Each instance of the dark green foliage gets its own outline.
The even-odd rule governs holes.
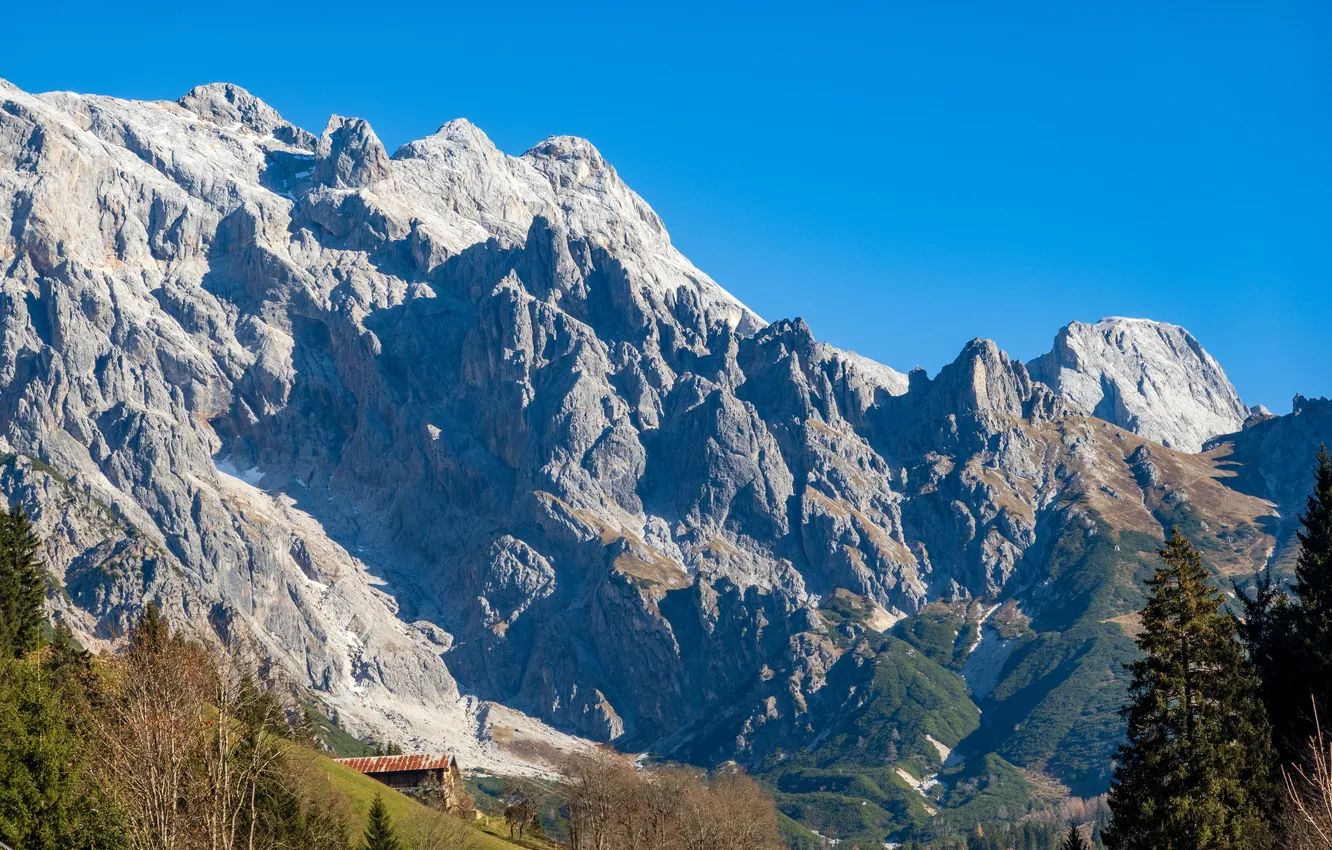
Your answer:
[[[867,636],[839,662],[867,673],[854,681],[856,698],[853,707],[811,745],[764,765],[759,775],[775,787],[780,811],[827,836],[843,840],[848,845],[879,846],[888,836],[1020,817],[1028,811],[1030,787],[1013,766],[993,755],[944,769],[939,753],[925,736],[952,747],[976,730],[980,716],[960,677],[930,660],[923,652],[900,638]],[[899,768],[915,778],[937,773],[940,782],[923,795],[898,775]],[[834,687],[836,668],[830,675],[830,688]]]
[[[959,825],[982,822],[1000,823],[1016,819],[1025,813],[1030,802],[1032,790],[1016,768],[997,755],[989,754],[981,758],[972,758],[964,764],[940,773],[939,778],[948,789],[939,798],[943,807],[937,817],[946,822]]]
[[[938,666],[906,643],[895,638],[874,636],[847,653],[833,673],[854,672],[857,700],[811,750],[796,752],[781,764],[786,768],[857,769],[885,767],[899,763],[908,764],[918,776],[935,771],[941,764],[937,750],[925,739],[927,734],[951,747],[977,728],[980,713],[967,695],[965,683],[955,674]]]
[[[86,765],[87,710],[91,701],[93,678],[89,655],[78,646],[64,623],[51,630],[53,644],[38,652],[45,625],[42,608],[46,584],[38,556],[39,546],[23,511],[0,512],[0,839],[23,850],[78,850],[82,848],[118,848],[124,844],[118,813],[94,782]]]
[[[936,830],[935,834],[913,837],[902,842],[902,850],[1060,850],[1060,829],[1052,824],[1036,821],[1025,821],[1021,823],[974,824],[963,834],[955,829],[947,828]]]
[[[1100,850],[1105,847],[1104,838],[1106,830],[1109,828],[1111,821],[1111,813],[1108,807],[1099,803],[1092,831],[1092,842],[1095,849]]]
[[[869,629],[869,621],[871,609],[866,599],[843,589],[838,590],[824,598],[820,605],[821,614],[826,624],[830,626],[830,636],[836,641],[844,645],[851,636]]]
[[[1295,593],[1297,601],[1294,623],[1298,651],[1304,663],[1303,676],[1314,688],[1313,696],[1322,715],[1332,717],[1332,458],[1323,446],[1318,456],[1315,486],[1308,499],[1306,512],[1300,517],[1302,529],[1297,532],[1301,547],[1296,567]]]
[[[785,815],[779,812],[777,816],[779,834],[784,846],[793,850],[819,850],[826,844],[809,829]]]
[[[1332,717],[1332,460],[1324,447],[1318,455],[1314,486],[1302,517],[1292,599],[1267,570],[1256,578],[1252,595],[1236,585],[1236,595],[1241,607],[1237,621],[1240,638],[1262,681],[1262,697],[1273,727],[1273,739],[1283,764],[1292,764],[1302,757],[1316,729],[1316,717]]]
[[[0,511],[0,657],[21,656],[35,649],[41,637],[46,581],[39,557],[39,543],[32,532],[28,518],[20,507],[11,512]]]
[[[156,602],[150,602],[138,619],[130,634],[130,648],[133,653],[155,653],[161,651],[174,637]]]
[[[401,845],[394,831],[390,816],[381,796],[377,794],[372,803],[369,813],[365,834],[364,850],[400,850]]]
[[[894,634],[914,646],[938,665],[957,670],[965,660],[967,651],[975,640],[976,632],[974,623],[969,623],[965,618],[940,603],[928,607],[915,616],[905,619],[895,627]]]
[[[1070,825],[1069,830],[1059,848],[1059,850],[1092,850],[1090,844],[1076,825]]]
[[[109,799],[101,792],[87,771],[81,744],[78,713],[72,708],[80,696],[73,688],[77,678],[68,667],[59,673],[32,661],[0,658],[0,840],[24,850],[111,850],[124,846],[120,820]]]
[[[93,770],[110,745],[104,736],[115,720],[113,683],[125,677],[103,677],[63,621],[53,626],[42,619],[41,602],[43,585],[36,553],[39,547],[22,513],[0,514],[0,567],[3,571],[4,615],[2,635],[19,654],[0,653],[0,840],[19,850],[117,850],[127,845],[126,811],[117,810],[116,801],[131,806],[138,800],[114,785],[118,773]],[[348,833],[331,799],[296,769],[298,762],[283,758],[259,777],[251,800],[255,804],[237,813],[238,834],[253,838],[256,846],[279,846],[296,850],[345,850]],[[242,678],[227,707],[237,763],[251,763],[261,756],[261,742],[294,735],[281,694],[250,677]],[[176,649],[206,657],[202,649],[189,645],[182,633],[171,631],[156,605],[150,605],[134,625],[123,661],[137,660],[124,674],[133,677],[155,663],[171,688],[187,673],[173,663],[184,657]],[[397,850],[386,818],[371,847]],[[198,752],[181,753],[174,767],[190,769]]]
[[[311,797],[309,788],[300,787],[290,776],[268,776],[261,780],[257,789],[256,815],[254,823],[259,845],[287,850],[345,850],[351,846],[346,825],[332,811],[328,805]],[[242,834],[248,834],[248,818],[243,826]]]
[[[92,686],[92,655],[78,644],[67,624],[61,621],[54,628],[43,664],[56,681],[73,680],[87,687]]]
[[[1189,541],[1173,532],[1160,552],[1164,563],[1151,580],[1138,643],[1144,657],[1132,664],[1131,702],[1123,710],[1128,723],[1128,742],[1120,748],[1109,800],[1115,818],[1105,837],[1107,846],[1121,850],[1250,850],[1268,845],[1266,808],[1276,796],[1269,780],[1273,756],[1257,678],[1239,650],[1233,620],[1221,613],[1222,596],[1206,583],[1209,574]]]
[[[1272,726],[1273,743],[1282,762],[1291,763],[1306,750],[1307,732],[1313,725],[1310,681],[1302,671],[1305,664],[1304,653],[1295,638],[1295,609],[1284,587],[1278,584],[1269,568],[1255,578],[1252,594],[1236,583],[1233,588],[1241,610],[1235,619],[1238,637],[1260,680],[1262,700]]]

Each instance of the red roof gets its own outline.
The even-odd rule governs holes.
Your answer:
[[[449,768],[451,756],[445,755],[435,756],[419,754],[409,755],[384,756],[335,759],[337,763],[345,765],[361,773],[369,775],[403,771],[414,771]]]

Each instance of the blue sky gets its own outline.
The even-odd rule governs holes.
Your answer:
[[[803,315],[820,338],[905,369],[921,364],[933,373],[974,336],[988,336],[1023,360],[1044,352],[1061,324],[1111,315],[1145,316],[1184,325],[1220,360],[1245,400],[1288,412],[1292,393],[1332,394],[1332,3],[1144,3],[1126,2],[850,4],[834,10],[803,4],[373,4],[230,3],[226,5],[22,3],[7,9],[0,75],[29,91],[64,89],[139,98],[176,98],[197,83],[224,80],[244,85],[295,122],[318,133],[330,113],[367,117],[391,150],[457,116],[470,118],[511,154],[555,133],[587,136],[662,216],[683,253],[767,319]]]

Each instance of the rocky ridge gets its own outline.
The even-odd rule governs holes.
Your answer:
[[[149,599],[208,634],[248,636],[354,731],[427,747],[467,747],[463,760],[505,768],[580,744],[568,734],[710,759],[751,758],[816,741],[856,691],[840,690],[866,628],[879,631],[933,603],[1020,597],[1031,616],[1053,610],[1051,551],[1072,530],[1156,534],[1182,511],[1198,510],[1228,540],[1215,557],[1237,573],[1263,564],[1265,500],[1227,488],[1222,452],[1186,455],[1144,437],[1194,450],[1247,416],[1214,361],[1182,329],[1139,323],[1067,327],[1050,355],[1026,365],[978,339],[935,376],[901,373],[819,342],[800,319],[767,324],[678,254],[660,220],[586,140],[554,136],[518,158],[502,154],[474,125],[457,120],[389,155],[366,121],[335,116],[317,139],[234,85],[201,86],[176,103],[145,103],[69,94],[28,95],[0,82],[0,240],[4,309],[0,341],[0,488],[35,514],[65,593],[50,602],[89,641],[113,641]],[[827,612],[840,593],[856,598],[865,622],[837,622]],[[1132,595],[1122,595],[1107,617],[1127,616]]]

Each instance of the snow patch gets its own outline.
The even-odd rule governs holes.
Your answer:
[[[257,486],[264,477],[264,472],[257,467],[251,467],[245,470],[238,469],[231,457],[223,459],[214,458],[215,469],[220,473],[241,481],[252,486]]]
[[[977,639],[970,650],[960,672],[970,689],[975,700],[980,701],[996,687],[1003,669],[1015,647],[1016,639],[1003,639],[997,630],[988,624],[988,620],[998,607],[997,605],[988,610],[980,622]]]

